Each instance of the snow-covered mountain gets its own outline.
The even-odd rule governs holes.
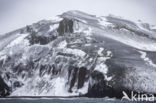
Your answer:
[[[43,20],[12,32],[0,36],[0,95],[3,96],[9,95],[10,96],[81,96],[102,97],[106,96],[113,97],[122,97],[122,91],[133,91],[141,93],[151,93],[156,94],[156,31],[155,27],[145,23],[137,22],[137,23],[113,16],[98,17],[94,15],[90,15],[79,11],[69,11],[58,16],[58,18],[54,20]]]

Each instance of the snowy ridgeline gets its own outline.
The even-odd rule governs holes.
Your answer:
[[[86,96],[101,97],[105,96],[114,97],[120,97],[123,90],[126,90],[145,93],[156,93],[156,83],[155,79],[156,67],[156,59],[154,58],[156,49],[156,39],[154,27],[147,24],[139,23],[134,23],[134,22],[112,16],[102,17],[98,17],[77,11],[64,12],[57,20],[43,20],[16,31],[7,34],[0,37],[0,69],[1,77],[8,87],[0,86],[1,96],[11,95],[9,96],[77,96],[81,95]]]

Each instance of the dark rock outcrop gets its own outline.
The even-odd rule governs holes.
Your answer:
[[[10,89],[8,86],[1,77],[0,75],[0,97],[4,97],[10,95],[11,90]]]
[[[73,31],[73,20],[71,20],[67,18],[63,19],[59,24],[59,26],[57,30],[60,35],[63,35],[65,33],[73,33],[74,29]]]

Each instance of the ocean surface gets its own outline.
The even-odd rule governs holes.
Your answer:
[[[138,102],[126,101],[122,101],[118,99],[102,98],[0,98],[0,103],[156,103],[154,102]]]

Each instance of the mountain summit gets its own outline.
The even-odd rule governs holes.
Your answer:
[[[100,97],[106,97],[104,96],[121,98],[123,90],[129,93],[131,91],[142,93],[149,93],[156,94],[156,48],[156,29],[152,26],[146,23],[137,22],[137,23],[124,19],[112,16],[99,17],[78,11],[75,10],[66,12],[58,16],[58,19],[54,20],[42,20],[33,24],[6,34],[1,36],[0,37],[0,95],[3,96],[77,96]]]

